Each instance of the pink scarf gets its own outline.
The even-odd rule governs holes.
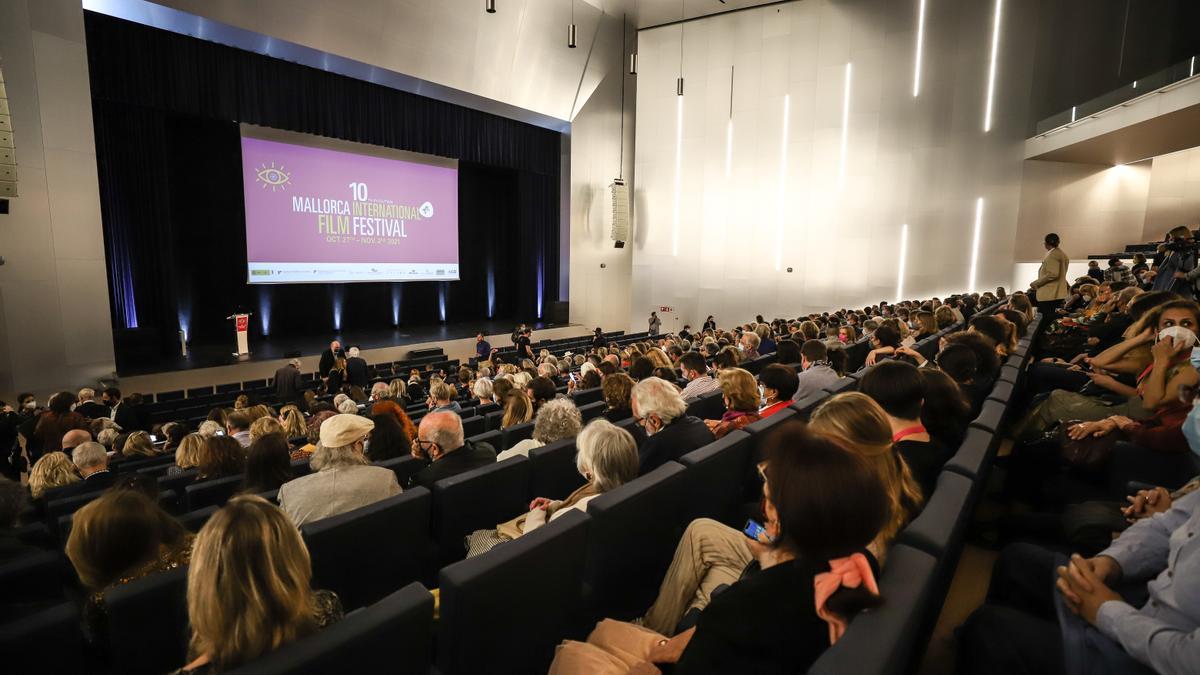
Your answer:
[[[826,609],[826,602],[840,587],[857,588],[863,584],[872,593],[878,595],[878,587],[869,563],[865,555],[861,553],[855,553],[850,556],[829,561],[830,571],[817,574],[814,578],[814,595],[816,614],[829,624],[830,645],[835,644],[846,631],[846,620]]]

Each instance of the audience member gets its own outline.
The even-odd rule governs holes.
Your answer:
[[[33,462],[44,453],[62,450],[63,437],[69,431],[75,429],[88,430],[87,420],[80,414],[71,410],[75,400],[75,394],[68,392],[59,392],[50,398],[47,411],[37,417],[32,436],[27,436],[26,450]]]
[[[616,423],[634,416],[632,405],[632,395],[636,384],[634,380],[624,373],[617,372],[604,377],[602,381],[602,392],[607,408],[604,416],[608,421]]]
[[[251,423],[251,419],[249,415],[242,411],[236,411],[226,416],[226,434],[233,439],[244,448],[249,446],[252,440],[249,431],[249,427]]]
[[[457,414],[442,412],[431,412],[421,419],[418,429],[418,438],[413,441],[412,453],[419,461],[427,462],[427,466],[410,479],[409,486],[419,485],[430,488],[439,480],[494,463],[496,459],[495,450],[488,443],[477,443],[465,439],[461,419]]]
[[[797,391],[793,394],[793,399],[798,401],[817,393],[834,384],[840,377],[839,373],[832,367],[828,357],[828,349],[824,343],[816,339],[809,339],[801,346],[801,371],[798,375]]]
[[[652,377],[637,383],[631,394],[631,406],[633,418],[644,430],[648,437],[639,445],[640,474],[648,473],[668,461],[677,460],[683,455],[714,440],[713,434],[702,420],[686,414],[687,405],[674,385],[661,379]],[[756,402],[753,409],[757,415]]]
[[[227,436],[214,436],[201,446],[197,468],[197,481],[233,476],[242,474],[244,470],[246,452],[243,446],[234,438]]]
[[[301,365],[300,359],[294,358],[276,370],[274,376],[275,392],[277,400],[284,403],[302,403],[304,387],[300,371]]]
[[[502,461],[518,455],[528,457],[530,450],[562,440],[577,437],[582,429],[582,420],[580,412],[573,402],[566,398],[558,398],[545,403],[537,413],[531,438],[522,440],[497,455],[496,461]]]
[[[703,394],[719,390],[721,385],[716,378],[708,374],[705,358],[695,351],[687,351],[680,359],[680,366],[683,376],[688,382],[680,394],[685,401],[694,400]]]
[[[942,467],[953,453],[932,437],[921,421],[925,392],[925,385],[921,374],[916,367],[906,363],[892,361],[878,364],[861,378],[860,391],[874,400],[886,413],[893,435],[892,440],[896,450],[904,459],[921,487],[923,494],[932,494]]]
[[[77,397],[78,402],[74,411],[86,418],[91,419],[107,418],[111,413],[109,407],[99,402],[95,401],[95,389],[85,387],[79,390]]]
[[[33,500],[42,500],[48,491],[70,485],[81,481],[73,463],[64,452],[58,451],[45,454],[34,463],[28,479],[28,484]]]
[[[769,364],[758,374],[762,389],[762,408],[759,412],[760,418],[766,418],[786,408],[792,403],[795,392],[798,386],[798,378],[796,372],[790,366],[779,364]]]
[[[252,493],[261,493],[276,490],[293,478],[291,465],[290,450],[286,437],[282,433],[274,432],[259,436],[253,441],[248,449],[245,462],[245,472],[241,492]]]
[[[739,429],[761,419],[758,411],[760,400],[756,379],[747,371],[740,368],[730,368],[721,371],[719,375],[726,410],[720,420],[704,420],[715,439],[720,439],[732,430]]]
[[[512,426],[529,422],[533,417],[533,406],[527,393],[523,390],[513,388],[508,395],[505,401],[504,413],[501,420],[500,428],[505,429]]]

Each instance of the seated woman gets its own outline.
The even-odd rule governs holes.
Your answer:
[[[525,423],[532,419],[533,407],[531,399],[523,388],[515,388],[507,395],[504,407],[504,413],[501,420],[500,429],[505,429],[512,426]]]
[[[760,398],[756,380],[748,371],[736,367],[721,370],[718,376],[723,394],[726,411],[719,420],[704,420],[716,440],[720,439],[731,431],[742,428],[760,419],[759,408]]]
[[[290,446],[282,433],[269,433],[254,440],[246,450],[245,470],[242,493],[261,493],[275,490],[293,478],[290,454]]]
[[[215,673],[230,670],[338,621],[343,614],[339,598],[329,591],[311,591],[311,559],[299,532],[278,507],[257,496],[238,496],[212,516],[197,536],[188,577],[187,605],[191,632],[188,664],[171,675]]]
[[[1170,405],[1176,400],[1180,385],[1194,385],[1198,379],[1196,370],[1188,365],[1189,352],[1197,343],[1196,331],[1200,329],[1200,306],[1190,300],[1176,300],[1164,304],[1147,314],[1140,326],[1146,326],[1139,335],[1117,346],[1123,356],[1137,347],[1153,343],[1150,362],[1136,379],[1136,388],[1124,384],[1102,371],[1090,374],[1091,381],[1111,393],[1103,396],[1086,394],[1063,390],[1052,391],[1047,398],[1030,411],[1013,433],[1018,440],[1030,441],[1038,438],[1047,430],[1060,422],[1069,420],[1094,421],[1117,414],[1137,421],[1152,416],[1156,408]]]
[[[365,444],[365,453],[368,459],[373,463],[408,455],[411,453],[412,442],[415,437],[408,434],[392,414],[381,413],[368,416],[374,425]]]
[[[200,433],[190,433],[183,438],[175,452],[175,463],[167,469],[167,476],[179,475],[187,470],[198,467],[199,463],[199,458],[203,452],[208,439]]]
[[[968,426],[978,413],[972,410],[971,403],[962,387],[956,383],[944,371],[926,368],[920,370],[925,389],[925,402],[922,407],[920,420],[933,439],[948,449],[958,448],[965,436]]]
[[[871,343],[872,349],[866,357],[865,365],[873,365],[883,357],[893,355],[901,346],[901,336],[897,330],[891,326],[886,324],[879,326],[871,336]]]
[[[321,426],[328,419],[337,414],[335,410],[328,409],[315,412],[309,419],[306,426],[308,443],[305,445],[292,451],[291,456],[292,460],[306,459],[310,458],[315,451],[319,439]]]
[[[631,399],[633,389],[636,383],[627,375],[619,372],[604,377],[601,384],[603,397],[607,407],[604,417],[609,421],[615,423],[633,417]]]
[[[141,578],[187,565],[191,555],[193,535],[149,497],[138,490],[123,489],[109,491],[75,512],[65,551],[82,584],[89,594],[84,610],[85,630],[93,641],[102,636],[105,611],[104,596],[114,588]]]
[[[874,400],[885,411],[892,433],[892,441],[896,450],[906,461],[924,494],[932,494],[942,467],[952,454],[947,446],[936,440],[921,421],[926,395],[925,381],[917,367],[907,363],[892,361],[880,363],[861,378],[860,392]],[[959,408],[965,408],[965,401],[959,399]]]
[[[931,337],[937,333],[937,328],[933,313],[926,311],[918,311],[911,314],[911,325],[914,330],[913,339],[918,342],[927,338]]]
[[[867,548],[882,562],[892,541],[909,521],[918,515],[925,501],[924,493],[904,457],[896,450],[890,423],[884,410],[867,395],[857,392],[848,392],[832,397],[813,412],[810,424],[812,430],[838,439],[850,449],[867,458],[880,477],[890,504],[890,518]]]
[[[1014,326],[1005,320],[991,315],[973,317],[970,322],[968,332],[980,333],[988,337],[996,345],[995,349],[999,357],[1003,360],[1016,349],[1018,340]]]
[[[768,440],[767,459],[761,466],[766,526],[759,540],[740,535],[718,544],[727,555],[722,581],[733,585],[707,603],[695,626],[670,637],[673,626],[662,632],[646,627],[610,620],[600,622],[585,643],[569,641],[558,648],[550,674],[647,672],[652,663],[674,663],[673,673],[724,672],[802,672],[844,633],[847,624],[858,612],[881,603],[875,578],[879,567],[865,548],[889,518],[888,498],[875,471],[864,458],[846,449],[840,442],[808,430],[800,423],[789,423]],[[684,536],[655,605],[684,608],[695,599],[695,580],[711,570],[697,569],[697,559]],[[742,573],[752,560],[757,562],[756,570]]]
[[[284,435],[284,430],[282,424],[273,416],[266,416],[255,419],[251,424],[249,429],[250,439],[252,442],[266,435],[275,434]]]
[[[540,527],[573,509],[584,511],[591,500],[636,478],[639,470],[639,455],[634,437],[627,431],[599,417],[591,422],[577,435],[576,469],[587,482],[564,499],[556,500],[545,497],[535,498],[529,505],[529,512],[499,525],[494,529],[476,531],[468,537],[468,557],[479,555],[506,541],[515,539]]]
[[[555,398],[543,404],[537,412],[532,437],[518,442],[513,446],[497,455],[496,460],[501,461],[518,455],[528,457],[530,450],[561,440],[577,437],[582,429],[582,419],[579,410],[569,398]]]
[[[409,445],[402,449],[402,452],[408,452],[408,449],[411,445],[411,440],[417,437],[417,428],[403,407],[394,399],[380,401],[374,404],[371,408],[371,415],[389,414],[396,420],[409,440]],[[371,461],[378,461],[378,459],[374,459]]]
[[[278,420],[283,428],[285,436],[289,441],[293,439],[302,439],[306,437],[307,433],[304,416],[296,405],[287,405],[282,408],[279,413]]]
[[[214,436],[205,443],[198,459],[198,470],[197,481],[233,476],[242,474],[244,469],[246,452],[238,441],[229,436]]]
[[[149,434],[144,431],[136,431],[129,434],[121,451],[122,456],[127,459],[132,458],[136,458],[157,457],[159,454],[155,448]]]
[[[28,486],[32,497],[35,502],[40,502],[52,489],[80,482],[81,478],[71,460],[63,451],[56,451],[45,454],[34,463],[28,479]]]

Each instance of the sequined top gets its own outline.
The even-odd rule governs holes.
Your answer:
[[[190,562],[195,535],[188,532],[184,537],[179,546],[173,549],[162,546],[157,557],[131,573],[121,577],[101,590],[91,594],[85,604],[83,612],[85,635],[94,643],[103,633],[103,625],[107,612],[105,604],[105,596],[111,590],[142,578],[158,573],[165,572],[187,566]]]

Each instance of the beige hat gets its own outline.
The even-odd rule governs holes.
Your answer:
[[[375,426],[373,421],[365,417],[352,414],[337,414],[328,418],[321,424],[319,438],[321,445],[330,448],[348,446],[364,438]]]

